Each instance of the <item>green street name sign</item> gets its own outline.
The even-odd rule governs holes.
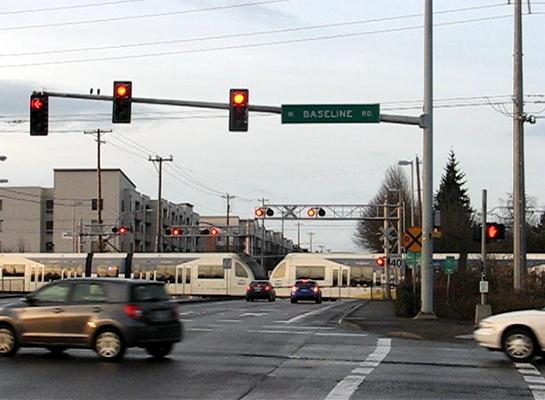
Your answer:
[[[282,105],[282,123],[286,124],[291,123],[378,123],[380,120],[380,104],[344,104],[332,104],[330,105]]]

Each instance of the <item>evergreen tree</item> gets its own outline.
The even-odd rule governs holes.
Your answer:
[[[474,247],[472,235],[473,221],[473,212],[467,190],[464,186],[466,183],[465,178],[465,174],[461,172],[453,150],[449,152],[449,158],[444,170],[439,189],[434,200],[434,205],[436,210],[440,210],[441,218],[441,227],[442,237],[434,240],[434,252],[439,253],[459,253],[462,267],[465,265],[467,254]]]

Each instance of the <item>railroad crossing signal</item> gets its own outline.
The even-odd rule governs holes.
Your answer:
[[[113,104],[112,123],[130,123],[131,121],[132,88],[132,81],[114,81],[113,98],[114,96]]]
[[[421,227],[411,227],[406,230],[402,240],[402,244],[406,251],[409,252],[418,253],[422,251],[422,231]]]
[[[120,226],[118,227],[113,227],[112,229],[112,233],[121,235],[130,232],[130,231],[129,227],[125,226]]]
[[[248,122],[249,100],[249,89],[230,89],[229,114],[229,131],[240,132],[244,132],[248,131]]]
[[[48,136],[48,96],[44,94],[33,92],[30,98],[30,136]]]
[[[274,210],[270,208],[264,207],[257,207],[254,211],[255,217],[258,218],[264,218],[265,216],[272,217],[274,214]]]
[[[165,230],[165,236],[182,236],[183,234],[184,233],[182,228],[180,227],[167,227]]]

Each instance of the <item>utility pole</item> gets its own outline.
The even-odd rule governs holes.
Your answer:
[[[417,317],[421,318],[432,317],[434,314],[433,299],[433,291],[434,273],[432,264],[433,250],[433,241],[432,237],[433,221],[434,217],[433,212],[433,4],[433,0],[425,0],[425,26],[424,49],[424,103],[425,127],[423,130],[423,191],[422,232],[421,279],[421,310]]]
[[[300,249],[300,237],[301,227],[301,223],[298,222],[297,225],[297,244]]]
[[[310,242],[309,250],[311,254],[313,251],[313,235],[315,235],[315,233],[313,232],[308,232],[309,238],[309,244]]]
[[[522,49],[522,0],[515,0],[514,5],[514,67],[513,122],[514,141],[513,152],[513,203],[514,213],[513,236],[514,242],[513,246],[514,252],[514,290],[523,290],[526,286],[525,278],[526,276],[526,243],[525,220],[525,186],[523,125],[525,118],[523,107],[523,72]]]
[[[263,218],[262,221],[262,234],[261,253],[261,265],[265,270],[264,257],[266,237],[265,222],[265,218]],[[261,199],[262,207],[265,208],[265,204],[268,199],[264,198]]]
[[[235,198],[237,196],[232,196],[228,193],[225,194],[227,195],[223,196],[222,197],[227,200],[226,201],[227,205],[226,206],[226,212],[227,238],[227,244],[226,249],[228,253],[230,250],[230,237],[229,233],[230,229],[229,230],[230,216],[230,200]]]
[[[172,154],[168,158],[164,158],[156,155],[155,157],[149,156],[148,160],[154,163],[158,163],[158,189],[157,214],[156,245],[154,250],[158,253],[162,253],[162,244],[161,240],[162,232],[162,185],[162,162],[172,162],[173,160]]]
[[[389,246],[390,248],[389,240],[385,233],[383,240],[383,246],[385,257],[385,262],[384,269],[386,278],[386,282],[385,293],[387,299],[391,299],[390,278],[390,271]],[[388,212],[388,197],[387,193],[384,197],[383,216],[384,214],[383,226],[384,232],[386,233],[389,227]]]
[[[420,169],[420,161],[418,155],[416,157],[416,166],[417,188],[418,210],[418,225],[422,227],[422,194],[421,190]]]
[[[106,142],[101,140],[101,134],[106,133],[111,133],[113,130],[102,130],[99,128],[92,131],[84,131],[84,134],[91,134],[96,135],[97,149],[97,218],[99,227],[98,240],[98,251],[99,253],[104,251],[103,240],[102,236],[104,232],[103,231],[102,209],[103,205],[102,194],[101,166],[101,144]]]

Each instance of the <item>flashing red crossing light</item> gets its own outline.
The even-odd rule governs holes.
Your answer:
[[[214,227],[210,229],[210,235],[213,236],[218,236],[220,232],[219,229]]]
[[[48,96],[44,94],[40,93],[32,93],[30,100],[30,136],[48,136]]]
[[[113,226],[112,231],[114,234],[118,234],[120,235],[125,234],[129,232],[131,232],[130,231],[129,227],[125,226],[120,226],[118,227],[114,227]]]
[[[165,235],[168,236],[182,236],[183,234],[184,233],[182,228],[180,227],[167,227],[165,230]]]
[[[322,208],[309,208],[307,211],[308,218],[309,217],[313,218],[318,217],[323,217],[326,215],[326,211]]]
[[[113,102],[112,123],[130,123],[131,121],[132,88],[132,81],[114,81]]]
[[[379,257],[375,259],[376,264],[380,267],[384,267],[386,263],[386,258],[384,257]]]
[[[254,212],[256,218],[264,218],[265,216],[272,217],[274,214],[274,210],[271,208],[263,207],[259,207],[255,209]]]
[[[229,112],[229,131],[240,132],[244,132],[248,131],[248,122],[249,100],[249,89],[230,89]]]

